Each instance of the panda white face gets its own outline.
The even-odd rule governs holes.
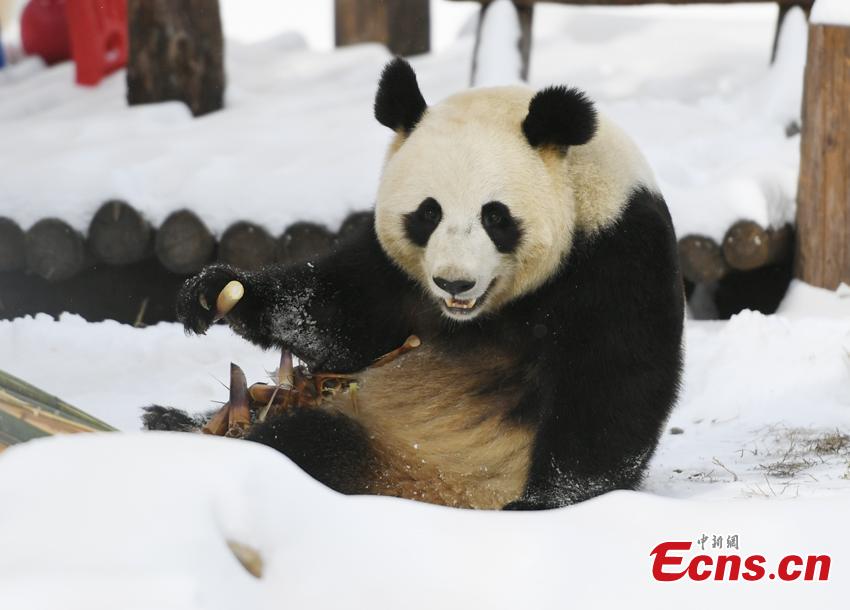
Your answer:
[[[412,132],[399,134],[385,166],[376,204],[376,226],[379,240],[390,257],[423,287],[449,319],[467,321],[496,310],[507,302],[537,287],[556,270],[571,243],[574,215],[569,189],[553,166],[563,164],[563,155],[553,150],[543,154],[527,143],[520,128],[533,92],[520,87],[465,92],[427,110]]]
[[[398,58],[385,67],[374,103],[377,121],[397,132],[388,154],[377,197],[375,214],[377,237],[388,256],[426,291],[450,318],[461,321],[474,319],[538,288],[556,274],[569,253],[576,229],[590,235],[616,222],[635,187],[657,190],[650,168],[631,139],[609,121],[599,120],[593,105],[581,91],[556,85],[536,92],[523,87],[476,89],[457,94],[430,108],[426,104],[410,65]]]
[[[403,214],[404,231],[409,241],[424,250],[419,262],[422,272],[421,279],[447,316],[457,320],[471,319],[486,308],[488,298],[502,293],[503,284],[509,281],[513,268],[512,254],[516,251],[522,238],[521,221],[513,217],[507,205],[497,201],[487,202],[477,210],[468,209],[472,206],[442,206],[434,197],[426,197],[413,212]]]

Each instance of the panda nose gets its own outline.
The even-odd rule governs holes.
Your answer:
[[[449,280],[439,277],[433,277],[433,280],[436,285],[453,296],[463,293],[473,288],[476,283],[474,280]]]

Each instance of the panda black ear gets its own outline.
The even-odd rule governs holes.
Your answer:
[[[385,66],[381,76],[374,104],[375,117],[381,124],[394,130],[403,132],[407,134],[411,132],[419,121],[427,108],[426,103],[420,91],[415,73],[409,64],[403,58],[396,58]]]
[[[530,101],[528,114],[522,124],[523,131],[529,143],[534,147],[549,145],[563,147],[585,144],[594,137],[597,127],[597,114],[593,104],[583,92],[577,89],[560,86],[552,86],[539,91]]]

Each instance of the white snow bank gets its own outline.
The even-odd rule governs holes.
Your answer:
[[[143,329],[108,321],[92,324],[75,315],[63,314],[58,322],[44,313],[33,318],[29,317],[12,321],[0,321],[0,368],[66,400],[121,430],[132,431],[140,429],[140,407],[152,404],[163,404],[198,412],[207,411],[226,401],[230,361],[242,366],[250,382],[269,380],[266,371],[276,370],[278,357],[242,340],[224,326],[214,326],[205,337],[187,337],[177,324],[161,324]]]
[[[480,87],[514,85],[519,83],[522,62],[519,50],[520,26],[516,8],[510,0],[497,0],[492,2],[484,13],[484,18],[480,25],[479,39],[475,62],[474,85]]]
[[[27,228],[38,218],[56,214],[83,230],[101,202],[113,196],[129,200],[157,224],[178,207],[191,206],[219,233],[237,219],[253,219],[276,233],[295,220],[316,220],[336,226],[348,211],[371,206],[390,133],[374,121],[371,108],[378,75],[389,54],[376,44],[324,53],[300,49],[291,35],[265,42],[245,46],[229,40],[227,47],[227,109],[194,121],[179,103],[126,108],[124,72],[115,73],[94,89],[74,87],[72,65],[0,71],[0,216],[11,216]],[[740,217],[775,226],[793,220],[799,153],[799,137],[785,138],[785,125],[799,117],[806,25],[799,15],[787,18],[777,64],[768,65],[776,14],[773,6],[577,8],[542,4],[536,10],[530,77],[534,87],[563,83],[585,88],[604,110],[635,136],[655,169],[679,233],[700,232],[717,238]],[[426,99],[432,103],[467,86],[474,37],[464,36],[451,46],[413,60]]]
[[[850,320],[850,286],[842,283],[836,291],[832,291],[816,287],[795,279],[791,283],[776,313],[785,317],[809,317],[832,318],[840,320]]]
[[[850,319],[788,318],[744,311],[727,322],[687,322],[685,373],[679,403],[672,415],[647,479],[646,488],[656,493],[678,497],[723,498],[772,497],[787,499],[806,496],[847,495],[850,489],[850,438],[840,438],[850,433]],[[682,434],[670,434],[677,427]]]
[[[340,496],[312,481],[285,458],[268,449],[242,441],[163,433],[143,435],[99,434],[42,440],[11,449],[0,456],[0,489],[8,491],[0,505],[0,587],[4,609],[91,610],[121,608],[179,609],[286,608],[516,608],[615,607],[644,608],[838,607],[850,592],[850,532],[844,525],[850,497],[822,501],[709,503],[664,499],[641,493],[619,492],[573,507],[536,514],[455,510],[389,498]],[[738,536],[741,555],[764,555],[770,572],[784,554],[832,554],[829,581],[815,583],[763,581],[658,583],[652,580],[650,551],[662,541],[686,541],[695,545],[686,557],[697,555],[696,541],[703,535]],[[262,579],[250,577],[228,550],[230,540],[258,550],[265,564]],[[729,552],[709,549],[707,555]]]
[[[810,22],[816,24],[846,26],[850,26],[850,3],[845,0],[817,0],[812,8]]]

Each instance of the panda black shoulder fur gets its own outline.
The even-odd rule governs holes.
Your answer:
[[[608,491],[638,486],[677,394],[681,365],[683,297],[671,220],[651,172],[636,146],[620,129],[596,113],[590,101],[578,90],[554,87],[536,93],[521,87],[469,90],[427,108],[410,65],[398,58],[385,68],[375,102],[376,119],[397,132],[387,158],[376,203],[374,226],[321,260],[249,273],[222,264],[209,267],[184,285],[178,305],[178,316],[188,330],[203,334],[212,322],[212,313],[200,305],[202,296],[211,304],[225,284],[235,278],[245,284],[245,296],[226,318],[233,330],[260,346],[290,349],[315,371],[354,372],[417,334],[423,345],[386,367],[370,369],[361,375],[356,410],[347,398],[318,409],[295,410],[252,428],[249,438],[282,451],[314,477],[340,492],[394,495],[447,505],[480,508],[539,509],[567,505]]]

